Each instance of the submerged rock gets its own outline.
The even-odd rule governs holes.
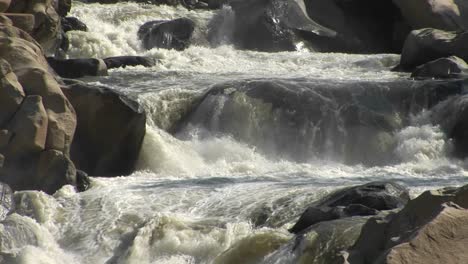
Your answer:
[[[464,60],[468,60],[468,50],[466,47],[466,43],[468,43],[468,32],[450,32],[429,28],[424,28],[426,29],[415,30],[410,33],[407,38],[404,45],[401,57],[400,65],[403,70],[411,71],[418,66],[443,57],[456,56]]]
[[[124,95],[105,87],[94,87],[81,82],[67,80],[68,86],[63,87],[63,91],[77,112],[78,124],[71,148],[71,157],[77,168],[95,176],[119,176],[132,174],[135,167],[146,130],[146,114],[143,108],[134,100]]]
[[[310,226],[319,222],[327,221],[346,217],[357,216],[375,215],[384,210],[390,210],[403,207],[409,201],[409,193],[406,187],[394,182],[372,182],[367,184],[346,188],[335,192],[310,206],[301,216],[296,224],[289,231],[293,233],[298,233]]]
[[[463,60],[455,56],[453,56],[446,58],[442,58],[429,62],[417,67],[412,73],[411,77],[422,78],[457,78],[468,77],[468,64]]]
[[[111,57],[103,59],[108,69],[117,68],[124,68],[127,66],[139,66],[150,67],[155,66],[156,62],[153,58],[140,56],[118,56],[116,57]]]
[[[427,191],[408,203],[400,212],[383,217],[370,219],[364,226],[357,242],[345,256],[348,264],[375,263],[463,263],[468,257],[466,249],[468,245],[466,238],[468,234],[468,228],[466,224],[468,218],[468,186],[458,188],[447,188],[435,191]]]
[[[144,48],[148,50],[156,47],[158,48],[182,50],[186,49],[190,45],[190,41],[196,24],[191,20],[187,18],[180,18],[168,21],[151,21],[147,22],[140,27],[138,31],[138,37],[142,42]]]

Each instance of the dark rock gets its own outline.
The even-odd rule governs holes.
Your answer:
[[[416,68],[412,73],[411,77],[422,78],[459,78],[468,76],[468,64],[463,60],[455,56],[453,56],[446,58],[441,58],[424,64]]]
[[[306,12],[303,0],[257,0],[253,1],[235,1],[228,3],[231,5],[235,15],[233,37],[234,44],[241,49],[257,50],[271,52],[292,50],[296,50],[296,42],[301,39],[298,32],[307,32],[318,36],[329,37],[335,36],[336,32],[318,24],[310,19]],[[210,33],[214,36],[218,33]]]
[[[391,264],[404,263],[463,263],[468,257],[466,250],[468,243],[466,239],[468,235],[468,228],[466,224],[468,217],[468,186],[457,188],[448,188],[435,191],[427,191],[408,203],[400,212],[381,217],[371,218],[364,226],[357,243],[344,255],[349,264],[366,263],[387,263]]]
[[[95,87],[76,81],[66,80],[69,86],[63,87],[63,91],[75,109],[78,119],[76,132],[71,148],[71,158],[79,170],[85,171],[91,175],[104,176],[118,176],[131,174],[135,167],[146,130],[146,115],[144,109],[134,100],[124,95],[105,87]]]
[[[88,31],[88,29],[85,23],[84,23],[77,18],[75,17],[64,17],[62,18],[61,19],[61,23],[63,31],[66,32],[74,30],[81,31]]]
[[[59,76],[66,78],[78,78],[86,76],[100,76],[107,75],[107,69],[106,65],[103,60],[91,58],[87,59],[56,59],[52,57],[48,57],[47,60],[49,64]]]
[[[7,215],[12,211],[14,210],[14,206],[13,193],[12,189],[6,184],[0,182],[0,221],[4,220]]]
[[[120,68],[120,67],[124,68],[127,66],[136,66],[140,65],[146,67],[151,67],[155,65],[155,60],[149,57],[135,56],[120,56],[116,57],[113,57],[105,58],[104,61],[108,69],[116,68]]]
[[[89,178],[87,173],[81,170],[77,170],[76,173],[76,187],[79,192],[83,192],[89,189],[91,184],[91,182]]]
[[[301,216],[298,221],[289,231],[293,233],[299,233],[310,226],[319,222],[347,217],[356,216],[377,215],[379,211],[396,209],[404,206],[409,199],[409,194],[407,189],[402,185],[392,182],[372,182],[367,184],[347,188],[335,192],[309,207]]]
[[[440,58],[452,56],[456,56],[466,61],[468,60],[468,50],[466,47],[466,43],[468,43],[468,31],[462,32],[448,32],[440,30],[428,28],[415,30],[410,33],[407,38],[404,45],[401,57],[400,65],[403,70],[412,71],[415,67]]]
[[[64,17],[70,12],[72,4],[72,0],[55,0],[57,1],[57,5],[56,10],[59,16]]]
[[[164,21],[151,21],[147,22],[140,27],[138,31],[138,37],[143,43],[144,48],[149,50],[155,47],[160,48],[168,49],[185,50],[190,44],[192,34],[195,28],[195,24],[192,20],[185,18],[174,19],[176,20]]]

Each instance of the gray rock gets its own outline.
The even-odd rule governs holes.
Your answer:
[[[453,56],[446,58],[442,58],[429,62],[417,67],[412,73],[411,77],[422,78],[461,78],[468,75],[468,64],[463,60],[455,56]]]
[[[3,221],[8,214],[12,211],[14,210],[14,206],[13,193],[12,189],[6,184],[0,182],[0,221]]]
[[[190,44],[193,32],[195,28],[195,23],[191,20],[187,18],[180,18],[168,21],[151,21],[147,22],[140,27],[138,31],[138,37],[142,42],[144,48],[148,50],[156,47],[158,48],[182,50],[186,49]]]

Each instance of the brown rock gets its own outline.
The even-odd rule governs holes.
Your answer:
[[[31,14],[23,14],[11,13],[7,13],[3,15],[7,17],[10,19],[10,20],[13,26],[14,26],[29,33],[32,33],[35,25],[35,20],[33,15]]]
[[[46,111],[43,105],[41,96],[27,96],[12,120],[9,125],[9,130],[14,134],[8,147],[8,155],[21,156],[33,153],[39,152],[45,149],[45,146],[47,134],[47,128],[48,120]]]
[[[0,0],[0,13],[2,13],[6,11],[9,7],[10,6],[11,0]]]
[[[76,170],[74,165],[72,161],[61,152],[56,150],[47,150],[42,153],[39,160],[38,167],[36,183],[40,189],[48,193],[53,193],[64,185],[69,184],[76,185]]]
[[[21,86],[7,61],[0,59],[0,104],[1,108],[0,115],[0,127],[2,127],[5,123],[11,119],[16,111],[17,111],[25,96],[24,92]]]

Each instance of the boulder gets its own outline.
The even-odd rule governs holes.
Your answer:
[[[33,15],[31,14],[19,14],[5,13],[7,14],[2,14],[7,17],[11,20],[13,26],[20,28],[20,29],[29,33],[32,33],[34,29],[35,25],[35,19]]]
[[[58,38],[60,34],[60,18],[55,9],[54,8],[54,4],[52,0],[32,0],[28,1],[20,0],[13,0],[8,10],[9,13],[22,13],[34,15],[35,21],[35,26],[32,35],[41,45],[46,53],[54,53],[59,43]]]
[[[36,184],[43,190],[47,193],[53,193],[64,185],[69,184],[76,186],[77,182],[76,181],[77,172],[73,163],[68,157],[61,152],[56,150],[47,150],[41,153],[40,158],[38,164]]]
[[[12,71],[10,64],[6,61],[0,58],[0,87],[3,87],[0,90],[0,105],[2,106],[2,110],[0,113],[0,127],[12,118],[14,114],[17,110],[22,102],[25,96],[24,92],[21,85],[18,81],[16,75]]]
[[[104,76],[108,74],[107,69],[106,63],[101,59],[90,58],[84,59],[57,59],[53,57],[48,57],[47,60],[52,69],[60,76],[66,78],[80,78],[86,76]]]
[[[431,0],[392,0],[398,7],[403,17],[413,29],[432,28],[449,31],[468,30],[468,25],[460,13],[460,8],[454,0],[439,0],[435,1]]]
[[[91,182],[87,173],[83,171],[79,170],[76,170],[76,187],[79,192],[83,192],[89,189],[91,185]]]
[[[347,188],[339,190],[309,206],[301,216],[298,221],[289,231],[293,233],[299,233],[310,226],[319,222],[342,218],[346,217],[357,216],[375,215],[384,210],[390,210],[403,207],[409,201],[409,194],[407,189],[403,186],[394,182],[372,182],[366,184]]]
[[[138,66],[140,65],[146,67],[150,67],[155,66],[156,63],[155,60],[149,57],[135,56],[116,56],[118,57],[113,57],[105,58],[104,61],[108,69],[117,68],[124,68],[127,66]]]
[[[64,17],[61,19],[61,23],[63,31],[66,32],[74,30],[81,31],[88,31],[88,29],[85,23],[84,23],[77,18],[75,17]]]
[[[460,78],[464,76],[468,76],[468,64],[463,60],[455,56],[452,56],[447,58],[442,58],[429,62],[417,67],[412,73],[411,77],[420,78]]]
[[[90,86],[80,82],[72,81],[68,81],[69,86],[63,88],[63,90],[77,112],[78,120],[78,124],[71,151],[71,158],[78,169],[85,171],[91,175],[104,176],[116,176],[127,175],[133,172],[136,164],[142,143],[143,138],[145,134],[146,116],[144,109],[135,101],[122,94],[105,87],[98,87]]]
[[[2,13],[6,11],[6,9],[7,11],[11,3],[11,0],[0,0],[0,13]]]
[[[468,43],[468,31],[464,32],[450,32],[429,28],[424,28],[426,29],[415,30],[410,33],[405,41],[401,56],[400,66],[402,70],[410,71],[418,66],[437,59],[440,58],[452,56],[457,56],[464,60],[468,60],[468,50],[466,47],[466,43]]]
[[[138,31],[138,37],[142,42],[144,48],[148,50],[154,48],[154,47],[168,49],[184,50],[190,45],[190,41],[196,24],[191,20],[187,18],[180,18],[168,21],[151,21],[147,22],[140,27]]]
[[[384,217],[371,218],[364,226],[360,236],[355,245],[344,255],[348,264],[369,263],[460,263],[468,257],[465,249],[468,245],[468,229],[465,224],[468,219],[468,186],[458,188],[449,188],[433,191],[427,191],[408,203],[400,212],[388,215]]]
[[[8,214],[12,211],[14,210],[13,190],[12,192],[12,190],[7,184],[0,182],[0,221],[3,221]]]
[[[336,32],[318,24],[309,18],[305,9],[305,5],[303,0],[257,0],[253,1],[232,1],[230,4],[235,15],[233,29],[233,42],[238,48],[243,49],[256,50],[270,52],[296,50],[296,42],[302,39],[297,32],[306,32],[323,37],[334,37]],[[211,35],[219,35],[215,32],[212,32]],[[220,28],[215,28],[211,30],[216,31]]]

